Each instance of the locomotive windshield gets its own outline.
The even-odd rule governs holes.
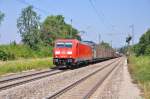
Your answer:
[[[65,47],[70,48],[72,48],[72,43],[71,42],[67,42],[66,44],[65,42]]]
[[[56,43],[56,48],[72,48],[72,43],[70,42],[60,42]]]
[[[62,42],[58,42],[60,43],[56,43],[56,47],[59,48],[60,48],[64,47],[64,43]]]

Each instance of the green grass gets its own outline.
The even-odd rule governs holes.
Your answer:
[[[145,99],[150,99],[150,56],[140,56],[138,57],[132,56],[130,57],[129,58],[129,69],[131,73],[132,76],[136,82],[140,85],[143,90]]]
[[[38,69],[44,69],[53,67],[52,60],[52,58],[38,58],[36,59],[25,59],[10,61],[0,61],[0,75],[2,75],[10,73],[15,73],[24,71],[29,70],[36,69],[40,70]]]

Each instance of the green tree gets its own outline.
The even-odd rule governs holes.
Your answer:
[[[71,33],[72,34],[72,38],[75,38],[80,40],[81,39],[79,35],[78,34],[78,30],[74,28],[69,24],[68,24],[64,21],[64,17],[61,15],[52,16],[54,15],[50,16],[48,16],[44,21],[42,24],[42,28],[41,30],[42,34],[41,36],[43,41],[47,44],[53,45],[54,40],[60,38],[70,38]]]
[[[145,52],[145,54],[150,56],[150,44],[146,47]]]
[[[0,10],[0,26],[2,21],[3,21],[4,17],[4,12],[3,14]]]
[[[134,49],[135,53],[139,56],[140,55],[150,55],[150,28],[147,32],[142,35],[140,39],[138,44],[134,46],[135,50]]]
[[[25,8],[24,8],[21,13],[21,16],[18,18],[17,23],[17,27],[19,31],[19,32],[21,35],[23,43],[29,45],[29,47],[33,49],[37,49],[38,48],[38,44],[41,42],[40,35],[40,21],[39,23],[40,18],[34,10],[33,12],[33,6],[29,6]]]

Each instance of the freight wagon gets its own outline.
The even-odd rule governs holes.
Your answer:
[[[115,58],[115,51],[111,48],[106,48],[102,46],[91,41],[82,41],[92,47],[93,57],[92,61],[95,62],[97,62],[110,59]]]
[[[55,46],[53,52],[53,62],[56,66],[63,67],[67,67],[69,68],[79,66],[81,64],[85,64],[94,63],[99,61],[113,58],[117,57],[117,56],[113,50],[111,49],[102,48],[102,47],[98,45],[91,41],[84,41],[82,42],[75,39],[60,39],[55,41]]]

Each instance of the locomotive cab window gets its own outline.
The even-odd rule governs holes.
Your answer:
[[[72,48],[72,42],[60,42],[56,43],[55,47],[58,48]]]
[[[57,42],[59,43],[56,43],[55,47],[56,45],[56,48],[63,48],[65,45],[65,43],[61,42]]]
[[[65,42],[65,47],[70,48],[72,48],[72,43],[71,42],[67,42],[66,44]]]

